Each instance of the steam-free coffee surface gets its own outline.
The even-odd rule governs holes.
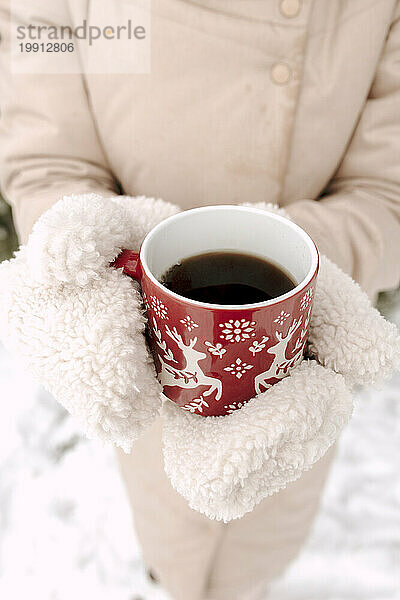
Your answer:
[[[245,304],[261,302],[275,298],[288,292],[297,285],[286,272],[276,265],[262,258],[248,254],[224,251],[199,254],[185,259],[169,268],[161,279],[161,283],[170,290],[184,297],[198,301],[216,304]]]

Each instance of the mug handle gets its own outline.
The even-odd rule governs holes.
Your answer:
[[[110,265],[110,266],[123,269],[123,273],[127,275],[140,282],[142,275],[142,271],[140,263],[140,257],[139,252],[123,249],[117,257]]]

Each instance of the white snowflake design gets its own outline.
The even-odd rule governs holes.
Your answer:
[[[236,404],[229,404],[224,406],[225,409],[227,414],[231,414],[237,410],[238,410],[244,406],[246,404],[243,402],[239,402]]]
[[[247,370],[252,369],[254,365],[251,365],[242,361],[240,358],[237,358],[235,362],[231,363],[228,367],[225,367],[224,370],[229,372],[237,378],[239,379],[245,374]]]
[[[185,318],[180,320],[181,323],[187,328],[189,332],[193,330],[192,329],[199,327],[197,323],[195,323],[193,319],[188,315]]]
[[[183,408],[183,409],[192,413],[193,413],[197,411],[201,413],[203,412],[203,407],[209,407],[209,405],[202,395],[200,395],[200,397],[195,399],[189,403],[181,407]]]
[[[249,349],[250,353],[252,353],[254,357],[256,355],[255,354],[261,351],[265,348],[266,344],[266,343],[269,339],[269,337],[264,335],[260,341],[254,341],[248,349]]]
[[[286,318],[290,317],[290,313],[286,313],[283,309],[278,316],[274,319],[274,322],[280,325],[284,325],[282,324],[288,319]]]
[[[205,344],[209,353],[220,358],[222,358],[225,353],[226,353],[226,349],[224,348],[223,347],[221,343],[216,343],[215,345],[208,341],[205,341]]]
[[[255,336],[254,329],[256,322],[247,320],[243,317],[242,319],[230,320],[224,323],[219,324],[219,327],[223,328],[220,337],[221,338],[232,343],[236,342],[240,342]]]
[[[311,288],[309,288],[302,298],[300,306],[300,308],[303,312],[310,304],[313,296],[313,289]]]
[[[151,307],[154,311],[157,316],[162,319],[168,319],[168,310],[161,300],[154,295],[150,296],[151,302]]]

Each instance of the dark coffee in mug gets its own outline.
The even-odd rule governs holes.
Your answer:
[[[297,285],[292,277],[279,266],[262,258],[250,254],[228,251],[215,251],[200,254],[187,258],[169,268],[160,281],[165,287],[176,293],[189,299],[208,303],[224,305],[238,305],[262,302],[276,298],[292,290]]]

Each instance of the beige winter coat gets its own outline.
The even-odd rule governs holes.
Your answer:
[[[12,204],[21,239],[25,241],[36,218],[61,196],[70,192],[159,196],[186,208],[208,204],[268,201],[282,205],[311,234],[323,252],[354,276],[373,298],[379,290],[397,287],[400,277],[400,3],[389,0],[152,0],[151,74],[107,75],[11,75],[8,63],[7,1],[1,0],[0,174],[2,191]],[[313,470],[281,493],[262,502],[252,514],[228,525],[212,522],[190,510],[170,486],[162,471],[159,422],[137,444],[132,456],[120,458],[146,560],[177,600],[256,598],[270,578],[278,574],[300,547],[311,522],[332,453],[315,466]],[[119,10],[124,21],[134,0],[80,2],[76,0],[27,0],[23,12],[27,22],[60,24],[67,14],[75,26],[84,18],[95,21],[108,10]],[[28,53],[19,60],[30,60]]]

